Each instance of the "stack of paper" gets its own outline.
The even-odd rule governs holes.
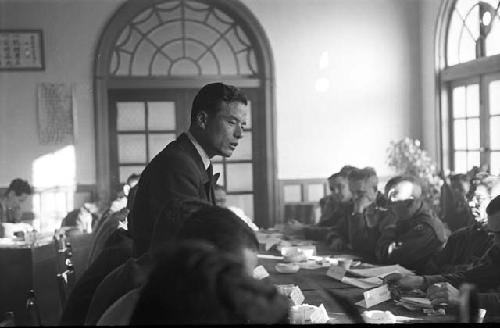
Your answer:
[[[269,274],[265,268],[261,265],[260,265],[256,267],[253,272],[253,277],[258,280],[264,279],[265,278],[269,276]]]
[[[287,297],[291,300],[293,305],[301,305],[305,299],[305,298],[302,292],[298,286],[291,284],[287,284],[289,285],[278,285],[276,286],[279,293]]]
[[[351,269],[347,271],[354,275],[362,277],[375,277],[382,278],[391,273],[399,273],[407,275],[412,275],[414,273],[399,265],[392,265],[388,266],[380,266],[371,268],[361,269]]]
[[[352,285],[356,287],[364,289],[368,289],[380,286],[383,282],[380,278],[376,277],[365,278],[361,278],[343,277],[340,281],[344,283]]]

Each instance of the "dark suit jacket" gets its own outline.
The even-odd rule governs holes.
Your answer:
[[[128,228],[134,240],[134,256],[137,257],[145,253],[149,248],[156,220],[165,208],[175,200],[179,201],[197,199],[211,203],[215,205],[215,200],[213,188],[213,183],[205,170],[201,157],[186,134],[181,134],[177,139],[169,144],[158,154],[151,161],[142,172],[130,217],[128,223]]]

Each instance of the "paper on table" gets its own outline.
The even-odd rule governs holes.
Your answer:
[[[363,277],[377,277],[382,278],[387,275],[395,272],[403,274],[412,274],[414,273],[399,265],[392,265],[388,266],[382,266],[364,269],[352,269],[348,270],[349,273]]]
[[[265,268],[261,265],[260,265],[256,267],[253,272],[253,277],[258,280],[265,279],[263,278],[269,277],[269,274]]]
[[[359,288],[366,289],[372,288],[380,286],[383,282],[382,280],[376,277],[362,278],[343,277],[341,281],[341,282],[352,285]]]
[[[282,256],[273,255],[269,254],[258,254],[257,257],[261,259],[270,259],[283,260],[284,257]]]
[[[405,301],[415,305],[426,306],[426,307],[431,306],[431,301],[427,298],[409,297],[403,297],[399,300],[401,301]]]

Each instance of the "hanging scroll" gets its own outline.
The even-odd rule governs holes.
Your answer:
[[[69,144],[74,143],[74,129],[75,125],[74,110],[73,88],[71,85],[50,83],[42,83],[38,85],[37,99],[38,97],[38,124],[39,140],[40,144]]]

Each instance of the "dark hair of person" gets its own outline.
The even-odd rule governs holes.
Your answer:
[[[244,263],[234,256],[219,251],[211,245],[203,242],[182,243],[172,249],[166,250],[158,260],[141,292],[137,303],[130,320],[130,325],[185,324],[260,324],[289,323],[289,306],[287,298],[280,295],[272,284],[249,277],[245,270]]]
[[[486,209],[486,213],[489,215],[494,215],[500,212],[500,195],[499,195],[490,201]]]
[[[469,178],[464,174],[453,174],[449,176],[450,180],[450,182],[469,182]]]
[[[232,253],[240,254],[240,251],[245,248],[258,251],[259,244],[254,232],[250,229],[246,223],[230,210],[216,206],[205,206],[187,218],[181,226],[177,235],[179,241],[194,239],[195,240],[203,240],[211,243],[221,250]]]
[[[333,174],[326,180],[331,181],[337,178],[345,178],[346,180],[347,176],[346,175],[341,173],[342,172],[338,172]]]
[[[220,83],[216,83],[208,84],[201,88],[195,97],[191,109],[191,122],[195,122],[199,112],[204,111],[211,117],[214,117],[221,108],[220,107],[221,103],[239,102],[247,105],[248,101],[247,97],[238,88],[231,85]]]
[[[350,176],[349,175],[352,171],[358,169],[354,166],[348,165],[344,165],[340,170],[339,173],[346,177]]]
[[[390,178],[384,187],[384,196],[386,196],[387,197],[390,190],[391,189],[400,183],[404,181],[407,181],[411,183],[415,186],[415,189],[413,193],[415,197],[420,197],[421,195],[421,186],[419,182],[415,177],[407,175],[399,175],[401,176],[397,176]]]
[[[31,185],[25,180],[18,178],[16,178],[10,182],[9,186],[5,194],[7,195],[10,191],[14,191],[15,195],[17,196],[21,196],[22,194],[31,195],[33,192]]]
[[[366,167],[362,169],[355,169],[351,171],[348,177],[349,182],[350,181],[365,181],[371,180],[373,183],[375,188],[377,187],[378,181],[377,173],[376,173],[375,169],[374,169],[370,167]]]

